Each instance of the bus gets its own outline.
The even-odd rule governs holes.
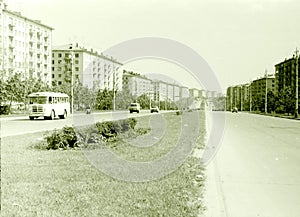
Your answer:
[[[32,93],[28,96],[29,98],[29,118],[30,120],[34,120],[36,118],[43,117],[44,119],[48,119],[52,120],[57,117],[61,119],[65,119],[70,113],[70,108],[69,97],[68,95],[63,93],[49,92],[34,92],[36,93]]]

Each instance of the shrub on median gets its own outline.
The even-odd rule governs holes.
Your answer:
[[[64,127],[59,130],[55,129],[51,134],[46,136],[42,142],[35,144],[35,148],[40,149],[58,149],[81,148],[87,148],[90,146],[97,146],[102,145],[106,142],[108,142],[116,140],[118,135],[123,134],[129,131],[133,131],[136,125],[137,121],[133,117],[128,119],[119,120],[115,121],[97,122],[96,125],[84,127],[75,130],[73,127]],[[142,131],[138,129],[136,134],[141,134],[142,132],[146,132],[148,130]]]
[[[47,149],[56,149],[61,148],[65,149],[69,148],[73,148],[77,146],[77,137],[73,127],[63,127],[63,129],[59,130],[55,129],[52,133],[51,135],[45,137],[45,138],[47,145]]]

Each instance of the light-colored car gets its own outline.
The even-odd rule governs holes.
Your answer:
[[[131,113],[135,112],[139,113],[140,111],[140,104],[138,103],[131,103],[129,108],[129,112]]]
[[[151,107],[150,110],[151,113],[155,112],[159,113],[159,109],[156,105],[156,107]]]

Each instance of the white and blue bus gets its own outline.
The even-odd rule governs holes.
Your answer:
[[[70,108],[69,97],[68,95],[63,93],[47,92],[34,92],[36,93],[31,93],[29,96],[29,118],[30,120],[34,120],[35,118],[44,117],[44,119],[48,119],[52,120],[56,117],[58,117],[62,119],[65,119],[70,113]]]

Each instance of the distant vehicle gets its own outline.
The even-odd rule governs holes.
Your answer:
[[[237,107],[235,107],[232,109],[232,113],[238,113],[238,111]]]
[[[140,104],[138,103],[131,103],[129,108],[129,112],[131,113],[135,112],[139,113],[140,111]]]
[[[91,108],[92,107],[88,106],[86,108],[86,114],[91,114]]]
[[[34,120],[35,118],[44,117],[44,119],[48,119],[52,120],[56,117],[58,117],[62,119],[65,119],[70,113],[69,95],[63,93],[47,92],[37,92],[35,93],[31,93],[29,96],[29,118],[30,120]]]
[[[151,113],[155,112],[159,113],[159,109],[156,105],[156,107],[151,107],[150,110]]]

